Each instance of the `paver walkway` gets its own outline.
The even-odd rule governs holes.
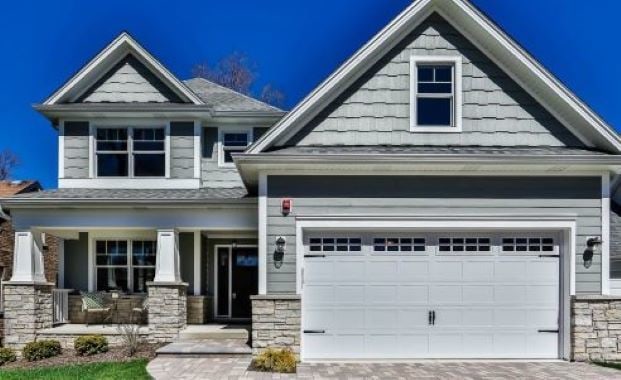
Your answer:
[[[155,379],[282,379],[423,379],[565,379],[573,380],[608,379],[621,379],[621,371],[583,363],[553,362],[446,362],[433,361],[398,363],[343,363],[304,363],[299,365],[297,374],[293,375],[263,373],[249,370],[250,357],[233,358],[227,357],[190,358],[159,357],[149,363],[147,369]]]

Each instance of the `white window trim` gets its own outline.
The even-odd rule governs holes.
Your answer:
[[[462,56],[411,56],[410,61],[410,132],[417,132],[458,133],[462,131]],[[417,110],[416,106],[417,102],[417,64],[450,64],[454,66],[454,84],[453,125],[448,127],[418,126],[416,122],[417,118]]]
[[[233,129],[225,128],[218,128],[218,167],[223,168],[234,168],[236,164],[232,163],[226,163],[224,159],[224,144],[223,146],[224,138],[224,134],[233,133],[246,133],[248,140],[248,146],[252,145],[253,137],[253,130],[252,126],[247,128],[237,128]]]

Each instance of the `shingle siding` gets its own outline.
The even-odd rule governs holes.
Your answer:
[[[583,144],[487,57],[440,16],[435,13],[417,28],[322,113],[286,144],[313,145],[497,145],[508,146],[523,145],[582,146]],[[459,54],[462,58],[463,116],[463,132],[454,134],[410,133],[410,58],[414,55],[454,56]]]
[[[269,176],[268,183],[267,233],[268,252],[274,252],[274,243],[279,236],[286,237],[288,253],[284,257],[284,264],[278,269],[274,264],[272,255],[268,254],[268,272],[267,283],[268,293],[295,293],[296,244],[295,217],[305,215],[401,215],[435,215],[439,216],[495,214],[575,214],[577,222],[576,251],[576,293],[600,293],[601,259],[597,254],[589,267],[585,266],[582,257],[587,237],[601,235],[601,194],[599,177],[441,177],[345,176],[311,176],[307,177],[289,176]],[[293,213],[284,217],[280,210],[281,197],[293,198]]]
[[[170,170],[171,178],[180,179],[194,178],[194,122],[170,122]]]
[[[64,123],[64,152],[64,178],[88,178],[89,174],[89,123],[80,121],[68,121]]]

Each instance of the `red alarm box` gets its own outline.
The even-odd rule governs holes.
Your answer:
[[[292,200],[288,198],[284,198],[286,199],[282,199],[281,204],[281,211],[284,216],[285,214],[285,216],[290,214],[292,209]]]

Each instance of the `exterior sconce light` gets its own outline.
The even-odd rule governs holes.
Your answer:
[[[274,263],[274,264],[276,268],[280,268],[282,266],[286,247],[286,239],[281,236],[276,241],[276,247],[273,255]]]
[[[583,254],[583,259],[585,268],[589,268],[592,264],[593,256],[597,253],[601,253],[601,247],[602,241],[600,237],[592,237],[588,238],[586,243],[587,247]]]

